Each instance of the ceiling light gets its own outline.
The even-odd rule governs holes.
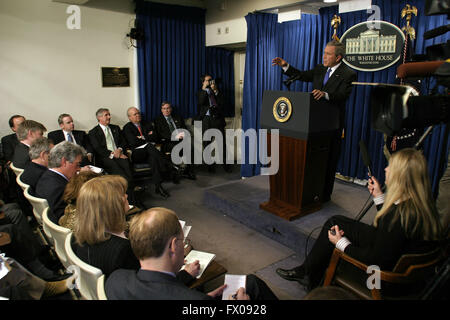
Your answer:
[[[337,2],[337,0],[323,0],[324,3],[330,3]]]

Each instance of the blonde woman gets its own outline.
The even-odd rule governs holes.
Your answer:
[[[399,151],[392,155],[389,161],[389,166],[385,169],[387,192],[383,195],[380,185],[375,177],[370,178],[368,188],[374,199],[378,212],[371,226],[344,216],[334,216],[325,223],[319,236],[303,264],[291,270],[277,269],[276,273],[286,280],[297,281],[311,290],[319,285],[329,262],[334,247],[359,260],[369,265],[377,265],[383,270],[392,270],[401,255],[405,253],[419,253],[428,251],[437,246],[441,236],[441,229],[439,218],[431,191],[426,160],[420,151],[408,148]]]
[[[107,278],[115,270],[120,268],[138,270],[140,265],[131,248],[130,242],[125,234],[125,230],[127,225],[125,216],[129,206],[126,192],[127,188],[127,180],[119,175],[106,175],[89,180],[81,187],[76,204],[77,222],[74,234],[76,240],[72,245],[75,254],[83,261],[102,270]],[[199,271],[199,262],[187,265],[186,271],[181,271],[176,277],[187,284],[195,279]]]

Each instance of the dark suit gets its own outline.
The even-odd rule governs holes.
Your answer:
[[[286,70],[285,74],[291,77],[297,76],[300,81],[313,82],[313,89],[321,90],[328,93],[329,99],[329,103],[339,108],[339,125],[340,129],[333,132],[331,138],[327,170],[326,169],[325,185],[322,196],[322,201],[326,201],[330,199],[333,188],[336,170],[341,148],[341,140],[342,130],[344,126],[346,101],[350,95],[352,90],[352,82],[356,81],[357,77],[355,72],[349,68],[342,62],[338,68],[333,73],[324,86],[323,81],[328,68],[322,65],[317,65],[314,69],[306,71],[300,71],[291,66]],[[326,101],[325,97],[320,99]]]
[[[2,137],[1,141],[2,145],[3,153],[3,157],[5,161],[12,161],[15,149],[15,148],[19,143],[16,133],[15,133]]]
[[[72,133],[75,139],[75,143],[78,145],[82,146],[88,153],[93,153],[92,147],[86,132],[79,130],[73,130]],[[49,132],[48,135],[48,139],[51,139],[55,145],[61,142],[66,141],[63,130],[54,130],[56,131]]]
[[[96,158],[96,162],[98,161],[99,165],[105,169],[110,174],[115,174],[123,176],[130,183],[132,179],[132,174],[128,159],[115,158],[109,159],[111,151],[107,149],[107,145],[105,135],[99,124],[92,129],[88,133],[89,140]],[[126,150],[126,143],[123,137],[119,126],[110,124],[109,126],[115,143],[117,148],[122,148],[124,155]]]
[[[154,121],[155,126],[155,130],[157,134],[159,140],[162,144],[162,151],[163,153],[167,152],[171,152],[173,148],[179,141],[171,141],[171,136],[172,132],[170,130],[169,126],[165,117],[161,113]],[[180,116],[176,114],[172,113],[171,116],[175,124],[177,129],[187,129],[185,123],[184,119]]]
[[[35,194],[36,186],[42,174],[48,170],[48,168],[39,164],[32,162],[34,161],[29,161],[25,167],[24,171],[20,177],[20,180],[24,183],[30,185],[30,191],[29,189],[30,194]]]
[[[54,223],[58,224],[59,218],[63,215],[66,204],[63,200],[63,194],[68,181],[65,177],[63,177],[59,174],[52,171],[53,170],[48,170],[43,173],[36,186],[35,193],[35,197],[46,199],[50,208],[49,213],[49,219]]]
[[[22,143],[18,143],[15,148],[13,157],[12,162],[15,167],[19,168],[24,169],[26,164],[31,161],[29,155],[29,147],[26,145]]]
[[[217,105],[213,107],[210,106],[210,102],[208,94],[205,90],[200,90],[197,94],[198,101],[197,104],[197,113],[196,120],[204,121],[207,118],[207,122],[205,123],[206,129],[211,128],[216,128],[222,130],[226,124],[224,115],[225,99],[222,92],[219,91],[215,98]],[[209,110],[209,116],[207,114]]]
[[[141,269],[137,271],[120,269],[113,272],[107,280],[105,286],[105,292],[108,299],[113,300],[212,300],[212,297],[198,291],[189,288],[175,277],[171,275],[160,272],[144,270]]]
[[[197,94],[198,99],[197,108],[197,115],[195,119],[202,121],[202,134],[204,134],[206,130],[211,129],[217,129],[221,131],[224,140],[223,143],[223,148],[222,152],[223,156],[223,163],[227,162],[226,161],[226,149],[225,132],[225,128],[226,124],[224,115],[225,99],[222,92],[220,90],[217,95],[214,95],[217,105],[212,106],[207,91],[201,89]],[[203,146],[204,148],[212,142],[204,141]],[[210,113],[207,115],[208,111]]]
[[[107,280],[105,286],[105,292],[108,299],[113,300],[212,300],[213,298],[204,293],[187,287],[183,282],[171,275],[162,272],[145,270],[141,269],[137,271],[120,269],[113,272]],[[266,283],[253,274],[249,274],[246,279],[246,293],[250,296],[251,300],[277,300],[277,298],[273,293]]]
[[[171,163],[155,147],[152,143],[157,142],[156,133],[150,123],[143,121],[140,124],[142,133],[144,137],[144,139],[137,138],[141,135],[136,125],[129,121],[123,128],[123,134],[129,146],[132,150],[131,160],[136,163],[142,163],[144,162],[149,163],[152,169],[153,180],[155,184],[160,184],[162,181],[162,173],[171,171]],[[146,142],[147,144],[144,148],[136,149],[136,148],[145,144]],[[152,135],[148,133],[152,131]]]
[[[17,184],[15,180],[16,176],[14,172],[10,170],[8,165],[8,167],[4,167],[4,175],[1,176],[1,183],[3,184],[0,192],[3,193],[4,201],[8,203],[9,202],[16,202],[23,201],[23,193],[21,188]],[[15,148],[19,143],[17,136],[15,133],[2,137],[1,141],[2,145],[2,156],[0,165],[4,165],[7,161],[12,161],[13,159]],[[16,194],[18,190],[19,194]]]
[[[161,151],[163,154],[170,153],[175,145],[179,143],[179,141],[171,141],[171,135],[172,133],[169,127],[167,120],[161,113],[154,121],[155,129],[158,138],[160,143],[162,144]],[[184,119],[180,116],[176,114],[172,113],[171,116],[174,123],[175,123],[176,129],[183,129],[187,130]],[[193,142],[192,144],[193,136],[191,142],[191,151],[190,149],[191,156],[191,164],[187,164],[185,171],[185,173],[191,176],[195,176],[193,164],[194,159],[194,155]]]
[[[93,150],[86,132],[78,130],[74,130],[73,129],[72,134],[75,140],[74,143],[81,146],[85,149],[87,153],[89,153],[93,154]],[[54,130],[56,131],[49,132],[48,135],[48,139],[52,140],[55,145],[66,140],[63,130]],[[91,163],[87,157],[84,157],[80,165],[81,167],[92,164]]]

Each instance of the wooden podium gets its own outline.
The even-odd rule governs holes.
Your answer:
[[[339,128],[339,109],[327,102],[318,102],[312,98],[312,93],[277,91],[265,91],[263,97],[263,104],[261,114],[261,129],[279,129],[279,169],[277,173],[270,176],[270,196],[269,200],[260,204],[260,208],[290,221],[301,216],[317,211],[321,208],[321,201],[329,155],[331,132]],[[267,148],[270,152],[270,132],[269,130]]]

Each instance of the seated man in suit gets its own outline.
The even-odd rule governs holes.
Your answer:
[[[49,213],[49,219],[57,225],[59,218],[63,215],[66,204],[63,200],[63,193],[68,182],[80,169],[80,164],[85,153],[85,150],[81,147],[70,142],[65,141],[58,144],[50,150],[48,163],[49,169],[43,173],[36,186],[35,192],[35,196],[41,198],[46,199],[50,208]],[[87,166],[82,170],[90,170]]]
[[[15,149],[12,161],[14,166],[18,168],[24,169],[26,164],[30,161],[29,152],[29,148],[32,142],[38,138],[42,137],[46,129],[41,123],[31,120],[24,120],[19,126],[17,130],[17,137],[20,143],[18,143]]]
[[[137,271],[121,269],[114,271],[108,278],[105,285],[105,291],[108,299],[127,300],[209,300],[221,297],[226,285],[223,285],[207,294],[189,288],[175,277],[184,263],[184,238],[182,229],[177,216],[173,211],[165,208],[157,207],[145,211],[133,218],[130,225],[129,240],[134,253],[139,260],[141,268]],[[268,286],[261,280],[253,275],[248,275],[246,289],[240,287],[233,298],[237,300],[262,299],[268,300],[277,299]]]
[[[156,134],[153,129],[153,126],[149,123],[141,120],[141,115],[139,110],[133,106],[127,109],[127,114],[129,121],[123,128],[123,133],[128,145],[132,150],[131,158],[133,162],[140,163],[146,162],[150,164],[152,171],[152,176],[155,187],[155,193],[159,194],[163,197],[166,198],[171,195],[162,187],[161,183],[163,180],[162,173],[171,173],[174,183],[178,183],[178,176],[173,167],[171,162],[161,154],[161,152],[156,149],[153,143],[157,142]]]
[[[14,153],[15,148],[19,143],[16,133],[19,126],[25,119],[23,116],[19,115],[13,115],[9,120],[9,125],[13,133],[6,136],[2,137],[1,141],[2,145],[4,160],[5,160],[7,165],[12,161]]]
[[[61,129],[62,130],[56,130],[48,133],[48,138],[52,140],[55,145],[63,141],[68,141],[81,146],[86,150],[87,154],[87,158],[83,159],[81,166],[87,165],[92,163],[92,148],[90,144],[89,139],[85,131],[75,130],[73,119],[71,115],[63,113],[58,118],[58,123]]]
[[[105,108],[101,108],[97,110],[96,115],[98,121],[98,125],[91,129],[88,134],[89,140],[96,158],[96,162],[110,174],[115,174],[123,176],[128,182],[130,184],[132,180],[132,174],[128,157],[124,154],[124,150],[126,150],[126,142],[118,125],[110,124],[111,119],[111,115],[109,110]]]
[[[31,161],[25,165],[24,171],[20,177],[20,180],[24,183],[30,185],[30,189],[29,192],[31,195],[35,194],[36,185],[40,178],[43,173],[48,170],[48,164],[49,154],[51,149],[53,145],[49,139],[45,137],[42,137],[37,139],[31,144],[29,153]]]
[[[2,147],[2,153],[0,163],[0,172],[4,171],[4,175],[0,177],[0,183],[4,185],[0,188],[2,196],[9,202],[16,202],[20,201],[21,196],[17,194],[17,190],[21,191],[16,182],[16,175],[9,167],[10,164],[13,158],[15,148],[19,143],[16,132],[17,132],[18,126],[26,119],[20,115],[13,115],[9,120],[9,125],[13,133],[6,136],[2,137],[1,141]]]
[[[161,150],[163,154],[170,153],[175,145],[181,140],[183,139],[183,133],[181,132],[177,134],[174,141],[171,140],[172,132],[178,129],[185,129],[187,130],[184,119],[180,116],[172,113],[172,107],[170,102],[164,101],[161,105],[161,115],[154,120],[155,126],[155,130],[157,134],[159,140],[162,144]],[[192,164],[187,164],[185,172],[184,170],[184,175],[191,180],[195,180],[196,178]],[[193,162],[193,153],[191,150],[191,158],[191,162]]]

